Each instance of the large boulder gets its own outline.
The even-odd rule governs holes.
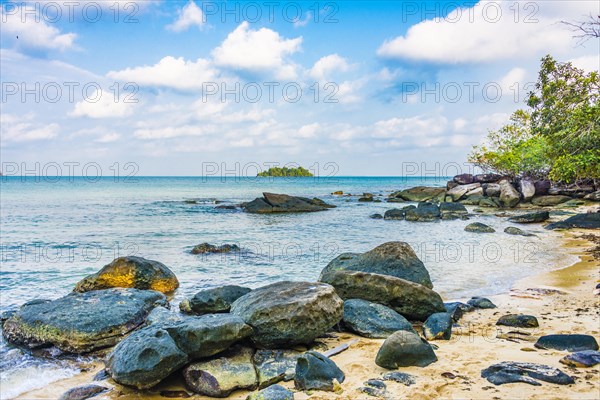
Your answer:
[[[546,221],[550,217],[548,211],[540,211],[536,212],[528,213],[510,217],[508,220],[512,222],[519,223],[540,223]]]
[[[430,344],[414,332],[398,331],[386,339],[378,352],[375,362],[379,366],[388,369],[396,369],[399,367],[404,367],[415,366],[424,367],[438,360]]]
[[[429,222],[439,220],[441,216],[439,207],[435,204],[427,202],[421,202],[414,208],[406,209],[406,215],[405,217],[407,221]]]
[[[360,299],[349,299],[344,302],[344,315],[342,321],[342,325],[351,332],[354,332],[361,336],[371,338],[386,338],[396,331],[401,330],[414,331],[411,323],[402,316],[393,310],[380,304],[374,303]]]
[[[187,354],[180,349],[166,330],[159,326],[154,325],[142,329],[135,332],[119,343],[108,356],[106,362],[107,371],[117,383],[142,389],[149,388],[157,384],[172,373],[185,365],[188,360]]]
[[[500,187],[500,204],[502,207],[509,208],[515,207],[520,201],[520,195],[519,193],[510,182],[506,180],[499,181]]]
[[[600,213],[596,212],[597,213],[584,213],[575,215],[568,218],[562,221],[557,222],[549,224],[545,228],[550,230],[557,229],[583,228],[586,229],[600,229]]]
[[[151,310],[158,305],[167,305],[165,295],[156,291],[145,291],[134,289],[109,289],[80,293],[73,293],[53,301],[30,302],[24,305],[3,324],[3,335],[10,342],[33,348],[48,345],[53,345],[64,351],[76,353],[83,353],[115,345],[128,333],[143,323]]]
[[[581,334],[555,334],[542,336],[537,340],[534,346],[538,348],[547,349],[553,349],[572,352],[586,350],[598,350],[599,348],[597,341],[593,336]]]
[[[429,288],[433,287],[428,271],[409,244],[404,242],[387,242],[365,253],[344,253],[332,260],[321,272],[320,281],[327,281],[326,275],[330,274],[336,271],[357,271],[387,275],[403,279],[423,285]]]
[[[451,197],[453,201],[457,201],[464,196],[469,192],[472,191],[481,187],[481,183],[470,183],[472,184],[460,185],[455,187],[449,190],[446,194],[446,195]]]
[[[96,273],[85,278],[76,284],[74,292],[83,292],[113,288],[133,288],[143,290],[155,290],[164,293],[170,293],[177,289],[179,285],[177,278],[173,272],[163,264],[157,261],[134,256],[118,257]]]
[[[485,183],[490,183],[499,181],[502,177],[501,175],[495,174],[489,173],[491,174],[479,174],[474,176],[474,182]]]
[[[530,180],[526,179],[522,179],[519,183],[519,192],[521,193],[523,201],[527,202],[531,200],[535,194],[536,191],[534,182]]]
[[[258,349],[253,357],[253,362],[257,372],[259,388],[263,388],[283,380],[287,380],[292,379],[297,362],[298,357],[303,353],[292,349],[280,349],[274,350],[262,349]],[[291,375],[289,379],[287,378]]]
[[[365,272],[340,270],[322,275],[321,280],[334,286],[337,293],[344,299],[361,299],[386,305],[410,320],[416,320],[425,321],[432,313],[445,311],[442,300],[438,293],[422,285],[403,279],[392,276]]]
[[[229,312],[232,303],[240,297],[250,292],[250,288],[233,285],[228,285],[200,291],[190,299],[179,304],[182,312],[199,315],[215,313],[225,313]]]
[[[341,384],[345,379],[345,375],[333,361],[327,357],[317,352],[309,351],[298,358],[296,368],[294,380],[296,388],[300,390],[314,390],[333,391],[335,387],[334,380]]]
[[[440,213],[443,220],[456,219],[464,218],[468,215],[468,211],[463,204],[451,202],[442,202],[439,206]]]
[[[535,195],[538,196],[547,195],[552,185],[550,180],[535,180],[534,183],[535,191]]]
[[[464,173],[466,174],[462,174],[454,176],[453,181],[461,185],[463,185],[470,184],[474,182],[474,176],[471,174]]]
[[[590,193],[584,196],[584,199],[587,200],[591,201],[600,202],[600,190]]]
[[[532,204],[538,206],[556,206],[560,204],[564,203],[572,199],[572,198],[568,196],[556,195],[544,195],[540,196],[534,196],[531,201]]]
[[[193,363],[188,366],[184,369],[183,374],[187,386],[196,393],[211,397],[227,397],[235,390],[243,389],[252,390],[256,389],[258,385],[257,376],[252,360],[254,349],[243,347],[235,347],[222,354],[219,358]]]
[[[388,220],[404,220],[405,216],[405,210],[403,209],[389,209],[391,210],[387,210],[384,214],[383,219]]]
[[[419,186],[395,192],[390,195],[391,198],[400,198],[407,201],[412,201],[417,202],[435,200],[443,200],[446,190],[442,187],[429,187]]]
[[[336,206],[328,204],[317,198],[312,199],[294,196],[264,192],[262,198],[258,198],[250,202],[242,204],[243,210],[249,213],[258,213],[260,214],[267,213],[309,212],[322,211]]]
[[[501,193],[501,188],[500,184],[492,183],[488,183],[483,185],[482,186],[484,190],[484,194],[489,197],[499,197]]]
[[[316,338],[326,332],[342,319],[343,309],[343,302],[338,296],[332,286],[321,283],[299,282],[289,282],[285,281],[272,284],[255,290],[239,298],[232,304],[231,313],[239,316],[254,329],[252,340],[257,346],[267,348],[278,348],[310,343]]]

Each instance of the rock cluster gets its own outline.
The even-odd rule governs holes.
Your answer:
[[[313,212],[326,210],[335,206],[328,204],[317,198],[312,199],[303,197],[284,195],[286,194],[277,194],[264,192],[262,197],[246,203],[241,204],[242,208],[245,212],[262,214],[269,213],[284,213],[307,212]]]

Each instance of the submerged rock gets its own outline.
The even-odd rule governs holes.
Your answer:
[[[429,288],[433,287],[429,274],[424,265],[410,246],[410,245],[404,242],[387,242],[365,253],[344,253],[334,259],[321,271],[320,281],[327,281],[327,275],[337,271],[357,271],[381,274],[403,279],[423,285]]]
[[[436,204],[424,202],[420,202],[416,208],[407,209],[405,217],[407,221],[426,222],[430,222],[435,221],[441,218],[440,209]]]
[[[374,213],[376,214],[371,214],[369,217],[369,218],[374,219],[384,219],[384,216],[380,215],[382,214]]]
[[[396,331],[401,330],[414,331],[411,323],[402,316],[393,310],[380,304],[370,302],[365,300],[357,299],[349,299],[344,302],[344,311],[342,323],[345,328],[361,336],[369,338],[386,338]]]
[[[404,220],[405,218],[405,210],[403,209],[389,209],[391,210],[387,210],[384,214],[383,219],[388,220]]]
[[[254,355],[253,360],[254,365],[257,372],[259,388],[263,388],[283,380],[287,380],[287,373],[292,370],[294,372],[298,357],[303,353],[298,351],[289,349],[270,350],[258,349]]]
[[[600,352],[596,350],[586,350],[582,351],[578,351],[567,355],[559,361],[564,364],[569,366],[578,368],[583,367],[591,367],[600,364]]]
[[[389,369],[395,369],[399,367],[417,366],[424,367],[438,360],[430,344],[414,332],[398,331],[387,338],[379,350],[375,361],[378,366]]]
[[[273,385],[266,388],[255,393],[250,394],[245,400],[294,400],[294,393],[280,385]]]
[[[468,213],[468,211],[463,204],[457,203],[444,202],[440,203],[439,207],[442,219],[446,220],[451,219],[458,219],[466,217]]]
[[[487,225],[482,223],[476,222],[469,224],[463,229],[468,232],[483,233],[494,233],[495,231],[494,229]]]
[[[531,213],[523,214],[511,217],[508,220],[512,222],[519,223],[540,223],[546,221],[549,217],[549,211],[540,211]]]
[[[558,369],[539,364],[519,362],[503,362],[493,365],[481,371],[481,376],[496,385],[501,385],[507,383],[524,382],[536,386],[541,386],[538,380],[561,385],[574,384],[573,378]]]
[[[85,400],[96,396],[102,393],[109,391],[110,389],[106,387],[93,384],[82,386],[73,388],[64,393],[58,400]]]
[[[257,213],[261,214],[266,213],[282,213],[305,212],[312,212],[325,210],[336,207],[326,203],[319,199],[312,199],[282,194],[276,194],[264,192],[262,198],[258,198],[250,202],[242,204],[242,208],[249,213]]]
[[[511,314],[500,317],[495,325],[501,325],[513,327],[528,328],[539,327],[538,321],[536,317],[531,315],[515,314]]]
[[[427,319],[423,325],[423,334],[427,340],[440,340],[438,339],[448,340],[451,338],[452,328],[453,323],[452,314],[445,312],[443,313],[434,313]]]
[[[516,227],[508,227],[504,229],[504,231],[505,233],[513,235],[530,236],[535,236],[535,235],[524,231]]]
[[[191,251],[192,254],[220,253],[240,252],[240,248],[237,244],[224,244],[220,246],[216,246],[208,243],[201,243],[203,244],[196,245]]]
[[[95,290],[99,290],[113,288],[133,288],[143,290],[155,290],[164,293],[170,293],[179,287],[179,283],[174,273],[162,263],[156,261],[134,256],[120,257],[114,260],[96,273],[85,278],[76,284],[74,291],[82,293]]]
[[[9,342],[33,348],[48,345],[53,345],[66,352],[83,353],[114,345],[122,339],[124,335],[143,324],[148,314],[154,307],[167,304],[165,296],[157,291],[130,289],[108,289],[81,293],[72,293],[57,300],[25,304],[10,318],[3,324],[3,335]]]
[[[232,303],[240,297],[250,292],[253,289],[234,285],[228,285],[200,291],[193,296],[187,303],[181,303],[180,308],[185,312],[200,315],[214,313],[225,313],[229,312]]]
[[[538,206],[555,206],[568,201],[572,199],[572,198],[568,196],[556,195],[544,195],[542,196],[534,196],[531,201],[532,204]]]
[[[300,390],[313,390],[334,391],[334,380],[341,384],[345,379],[345,375],[333,361],[327,357],[319,353],[312,351],[308,351],[298,358],[294,380],[296,388]]]
[[[586,350],[598,350],[598,344],[595,338],[591,335],[577,334],[555,334],[542,336],[537,340],[534,346],[538,348],[546,349],[565,350],[571,352]]]
[[[231,313],[239,316],[254,329],[252,340],[258,347],[271,348],[289,347],[298,344],[308,344],[331,328],[342,319],[343,309],[343,302],[336,293],[334,288],[328,284],[305,282],[278,282],[255,290],[239,298],[232,304]]]
[[[600,229],[600,213],[596,212],[597,213],[585,213],[577,214],[566,219],[558,222],[552,223],[546,226],[546,229],[551,229],[549,230],[558,229],[583,228],[586,229]]]

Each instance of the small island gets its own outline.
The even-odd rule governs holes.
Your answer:
[[[301,167],[295,168],[281,167],[272,167],[265,171],[261,172],[256,175],[259,177],[313,177],[314,175],[308,170],[300,166]]]

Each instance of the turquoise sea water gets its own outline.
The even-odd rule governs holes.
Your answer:
[[[448,178],[397,177],[265,178],[138,177],[132,179],[40,178],[0,177],[0,240],[2,255],[0,273],[0,310],[6,311],[35,298],[56,298],[67,294],[81,278],[98,270],[118,256],[136,255],[161,261],[175,272],[182,284],[173,301],[173,308],[183,298],[201,289],[224,284],[235,284],[256,287],[280,280],[317,280],[321,270],[331,259],[344,252],[364,252],[386,241],[404,241],[411,244],[430,272],[436,290],[446,299],[505,292],[517,279],[574,262],[571,257],[562,253],[557,245],[558,235],[535,225],[526,227],[538,233],[537,237],[516,237],[504,234],[507,220],[489,216],[475,216],[470,222],[481,221],[495,228],[498,232],[488,236],[464,232],[465,221],[443,221],[431,223],[373,220],[368,215],[403,205],[388,203],[359,203],[356,196],[332,196],[332,192],[339,190],[355,195],[370,192],[384,199],[390,192],[413,186],[444,186]],[[72,361],[35,358],[2,342],[0,346],[1,399],[8,398],[77,372]],[[322,198],[338,208],[316,213],[276,215],[253,215],[237,211],[216,209],[217,204],[236,204],[259,197],[263,191]],[[244,250],[241,254],[200,256],[190,254],[191,247],[202,242],[215,244],[236,243]]]

